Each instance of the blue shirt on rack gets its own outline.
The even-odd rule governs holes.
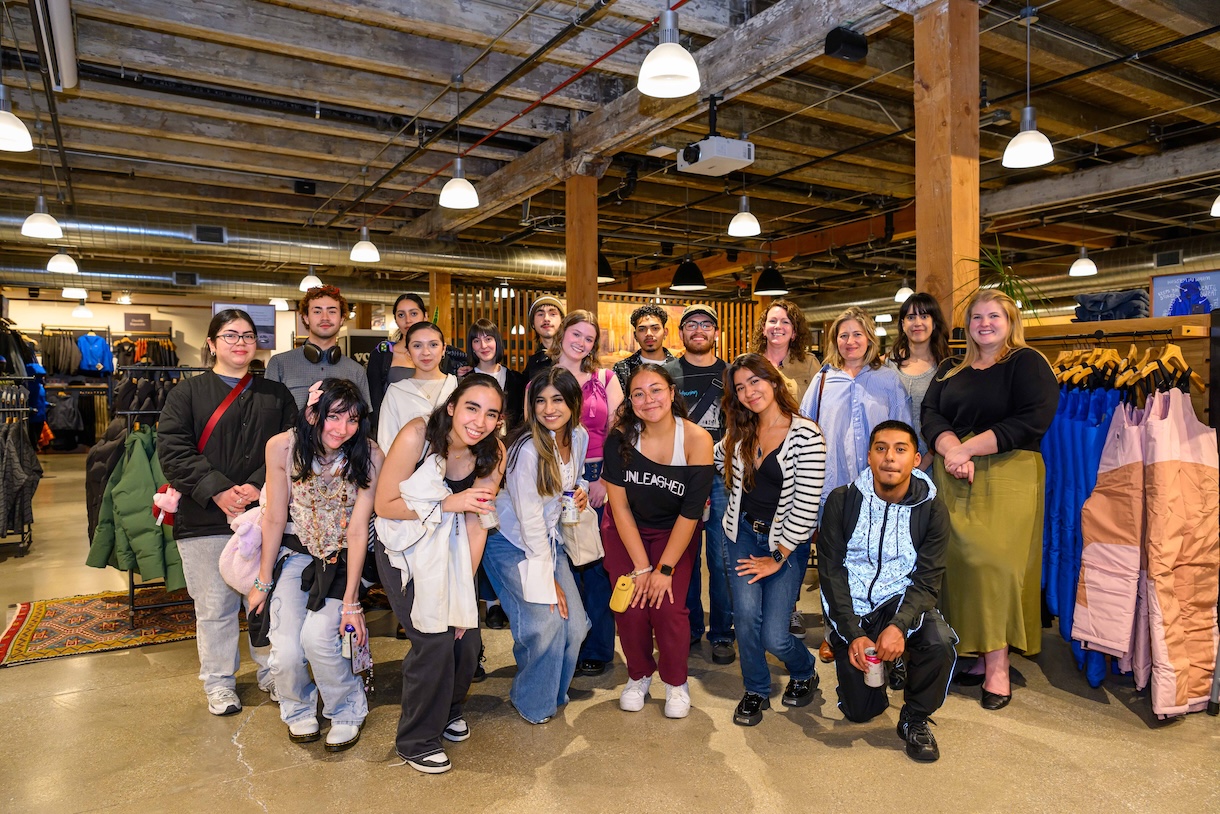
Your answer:
[[[105,338],[94,334],[85,334],[77,339],[77,345],[81,354],[80,369],[85,372],[96,373],[112,373],[114,368],[112,352]]]

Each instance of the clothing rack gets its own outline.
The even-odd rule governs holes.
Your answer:
[[[15,548],[15,557],[23,557],[27,555],[32,547],[33,539],[32,524],[27,523],[22,526],[18,539],[11,542],[3,542],[0,537],[0,548]],[[34,407],[0,407],[0,415],[3,419],[0,423],[7,423],[10,416],[16,418],[20,416],[22,420],[26,419],[30,413],[36,412]],[[4,377],[5,381],[11,377]],[[33,377],[24,377],[28,379]]]

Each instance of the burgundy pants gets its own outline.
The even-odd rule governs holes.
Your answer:
[[[689,613],[685,600],[691,580],[694,560],[694,540],[700,539],[701,524],[697,524],[692,540],[675,566],[672,581],[672,591],[675,601],[663,599],[661,608],[648,608],[638,605],[616,615],[617,627],[630,678],[637,681],[659,670],[662,681],[674,686],[686,683],[690,641]],[[623,575],[634,571],[634,565],[618,533],[608,502],[602,525],[602,536],[605,553],[605,566],[613,585]],[[640,528],[639,532],[651,564],[656,566],[669,541],[671,530]],[[654,659],[653,648],[654,636],[659,659]]]

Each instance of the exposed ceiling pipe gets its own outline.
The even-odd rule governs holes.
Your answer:
[[[1099,268],[1097,276],[1084,278],[1068,278],[1067,271],[1070,261],[1064,260],[1062,274],[1030,278],[1046,296],[1052,300],[1077,294],[1148,287],[1149,277],[1155,274],[1179,274],[1208,271],[1220,267],[1220,234],[1215,234],[1089,254]],[[896,312],[898,307],[892,297],[901,283],[892,276],[882,284],[833,292],[794,295],[809,319],[820,322],[832,319],[849,305],[855,305],[871,312]],[[1181,250],[1181,264],[1156,268],[1156,254]]]
[[[67,158],[54,90],[74,87],[77,83],[75,44],[70,11],[67,0],[56,0],[49,6],[41,0],[29,0],[29,9],[40,63],[38,67],[56,147],[60,160],[60,170],[64,186],[64,200],[71,211],[75,208],[75,200],[70,167]],[[53,76],[51,64],[57,65]]]
[[[238,258],[269,263],[351,267],[349,253],[354,239],[348,230],[288,227],[279,225],[194,223],[149,218],[144,220],[117,220],[85,213],[81,216],[58,217],[65,237],[56,243],[82,251],[130,252],[142,260],[160,257]],[[528,249],[494,247],[475,243],[450,243],[378,236],[376,240],[382,258],[377,268],[418,272],[445,272],[469,277],[510,278],[554,282],[566,279],[566,260],[562,253]],[[8,203],[0,204],[0,241],[31,246],[33,242],[19,233],[27,211]],[[204,235],[210,228],[213,233],[214,242]]]
[[[301,296],[298,286],[299,277],[285,274],[241,273],[217,269],[193,269],[188,272],[167,265],[90,261],[83,265],[83,273],[71,275],[46,272],[44,263],[31,258],[6,258],[0,265],[0,285],[25,288],[34,287],[54,291],[69,286],[83,287],[92,292],[129,290],[133,292],[239,299],[266,299],[280,297],[293,301]],[[325,282],[336,284],[350,301],[391,304],[401,294],[418,289],[418,285],[389,280],[374,280],[369,277],[340,279],[323,276]],[[185,286],[182,282],[192,280],[197,284]],[[52,300],[56,295],[43,295]]]

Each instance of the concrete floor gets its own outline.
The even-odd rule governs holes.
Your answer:
[[[448,750],[456,768],[444,776],[424,776],[400,764],[392,749],[400,684],[397,669],[406,644],[385,636],[373,640],[378,685],[360,744],[335,756],[316,744],[292,745],[273,705],[257,689],[248,659],[237,681],[246,710],[234,717],[209,716],[199,684],[194,642],[59,659],[0,670],[0,706],[6,713],[0,769],[0,810],[5,812],[164,811],[185,812],[330,811],[659,812],[948,811],[1220,811],[1220,721],[1201,714],[1167,724],[1152,720],[1147,699],[1119,680],[1093,691],[1075,671],[1063,641],[1048,632],[1045,651],[1035,662],[1015,657],[1017,691],[1010,708],[993,714],[978,707],[978,689],[951,693],[934,727],[944,757],[936,764],[919,765],[906,758],[894,731],[900,699],[884,716],[865,726],[846,723],[835,708],[832,667],[818,664],[823,688],[812,705],[799,710],[775,709],[755,729],[733,726],[730,715],[741,693],[739,667],[713,665],[706,645],[690,657],[693,712],[683,721],[663,718],[663,688],[641,714],[621,713],[616,703],[626,675],[620,656],[611,675],[575,681],[572,703],[546,726],[526,725],[505,702],[512,674],[511,635],[506,631],[484,631],[490,677],[474,687],[466,708],[473,738]],[[84,567],[83,456],[49,456],[37,500],[34,550],[26,558],[0,558],[0,600],[10,603],[124,587],[121,574]],[[817,594],[803,593],[801,607],[815,614]],[[373,618],[374,631],[390,633],[392,620]],[[776,692],[787,677],[773,664]],[[820,633],[813,626],[807,642],[814,647]]]

